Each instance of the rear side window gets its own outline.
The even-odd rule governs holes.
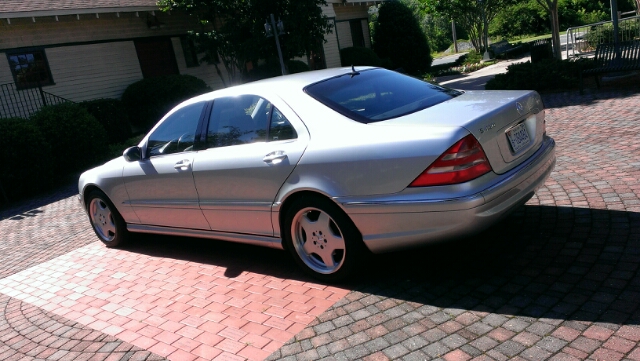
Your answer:
[[[307,86],[304,90],[308,94],[325,105],[346,116],[362,123],[376,122],[398,117],[419,111],[443,102],[461,94],[460,92],[428,83],[412,77],[384,69],[369,69],[358,72],[354,72],[335,77]]]

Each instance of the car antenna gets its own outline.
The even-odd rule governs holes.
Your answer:
[[[352,65],[352,72],[350,74],[352,79],[355,76],[360,75],[360,73],[356,71],[354,65]]]

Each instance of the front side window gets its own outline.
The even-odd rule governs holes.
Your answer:
[[[188,151],[192,151],[198,124],[200,118],[205,104],[205,102],[201,102],[186,106],[178,110],[165,119],[159,127],[155,129],[149,137],[147,149],[147,153],[149,157]]]
[[[53,84],[52,79],[45,52],[42,48],[41,50],[26,51],[17,53],[8,53],[7,56],[16,85],[19,89],[23,89]]]
[[[413,113],[430,107],[462,94],[457,91],[439,86],[402,74],[384,69],[369,69],[349,73],[324,80],[320,82],[305,87],[304,91],[318,101],[340,113],[352,119],[362,123],[368,123],[382,121]]]

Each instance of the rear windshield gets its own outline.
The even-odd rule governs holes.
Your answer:
[[[418,79],[385,69],[370,69],[349,73],[324,80],[306,87],[305,92],[325,105],[346,116],[361,123],[371,123],[399,117],[425,109],[450,99],[461,94],[460,92],[434,85]]]

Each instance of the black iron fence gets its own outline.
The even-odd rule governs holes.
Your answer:
[[[41,86],[34,88],[22,89],[18,89],[15,83],[10,83],[6,84],[0,84],[0,118],[9,118],[14,117],[29,118],[35,112],[44,106],[57,104],[71,101],[55,95],[42,90]]]

